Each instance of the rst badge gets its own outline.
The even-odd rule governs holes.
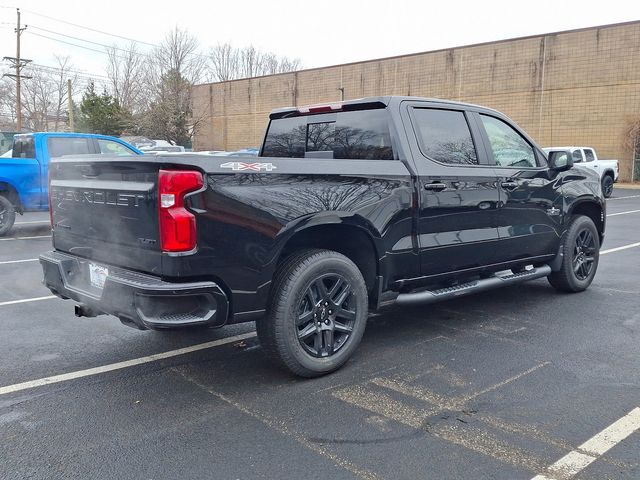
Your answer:
[[[232,162],[228,162],[220,165],[221,168],[227,168],[236,171],[271,171],[276,169],[276,166],[271,163],[262,163]]]
[[[550,207],[552,208],[547,209],[547,214],[551,216],[555,216],[560,215],[560,209],[554,207]]]

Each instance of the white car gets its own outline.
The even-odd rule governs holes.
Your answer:
[[[598,159],[597,155],[594,149],[590,147],[583,147],[569,146],[567,147],[550,147],[542,149],[547,153],[558,150],[565,151],[571,151],[573,159],[574,165],[578,167],[591,169],[599,174],[601,181],[603,194],[605,198],[609,198],[613,191],[613,184],[618,181],[619,169],[619,164],[618,160],[606,160]]]

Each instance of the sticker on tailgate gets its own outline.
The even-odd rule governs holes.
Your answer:
[[[107,267],[102,266],[91,263],[89,263],[89,267],[90,281],[91,285],[95,287],[100,289],[104,288],[105,282],[109,272]]]

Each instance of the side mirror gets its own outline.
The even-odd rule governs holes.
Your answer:
[[[555,150],[548,153],[548,160],[549,166],[551,170],[560,171],[565,171],[570,169],[573,165],[573,158],[570,151]]]

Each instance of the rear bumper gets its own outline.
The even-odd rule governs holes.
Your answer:
[[[65,299],[71,298],[80,304],[75,313],[80,316],[94,316],[102,314],[114,315],[124,323],[142,329],[158,329],[197,325],[220,326],[226,324],[228,309],[228,300],[222,289],[213,282],[170,283],[156,277],[108,265],[108,274],[101,289],[92,285],[89,278],[89,260],[53,250],[40,256],[44,274],[44,284],[56,295]]]

